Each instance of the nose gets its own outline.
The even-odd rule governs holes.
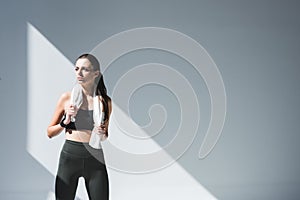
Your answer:
[[[82,70],[80,68],[76,71],[76,75],[78,75],[82,76]]]

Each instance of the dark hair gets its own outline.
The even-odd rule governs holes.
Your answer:
[[[103,75],[104,74],[100,73],[99,77],[96,79],[95,80],[96,84],[97,83],[96,95],[101,95],[104,100],[103,103],[105,116],[105,120],[108,119],[109,110],[108,107],[108,102],[112,100],[110,98],[107,94],[107,90],[105,84],[104,85]],[[97,71],[97,70],[101,72],[100,69],[100,65],[99,62],[95,56],[91,54],[87,54],[87,53],[79,56],[76,60],[84,58],[88,59],[91,63],[93,68],[93,70]]]

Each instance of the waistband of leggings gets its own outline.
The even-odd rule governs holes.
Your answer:
[[[86,143],[69,140],[65,140],[65,142],[63,146],[62,151],[76,157],[84,158],[92,156],[97,157],[102,155],[103,154],[102,149],[95,149],[91,147],[90,147],[89,143]]]
[[[65,142],[65,143],[73,145],[81,146],[85,146],[89,144],[88,143],[80,142],[66,139]]]

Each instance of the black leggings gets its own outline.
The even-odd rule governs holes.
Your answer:
[[[107,172],[102,149],[94,149],[87,144],[89,143],[84,143],[66,140],[60,155],[59,165],[55,185],[55,194],[57,200],[74,200],[79,177],[84,177],[87,191],[90,200],[109,200],[109,184]]]

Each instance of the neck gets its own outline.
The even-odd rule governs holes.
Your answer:
[[[94,94],[94,86],[86,86],[82,85],[82,90],[84,94],[84,95],[89,96],[93,96]]]

